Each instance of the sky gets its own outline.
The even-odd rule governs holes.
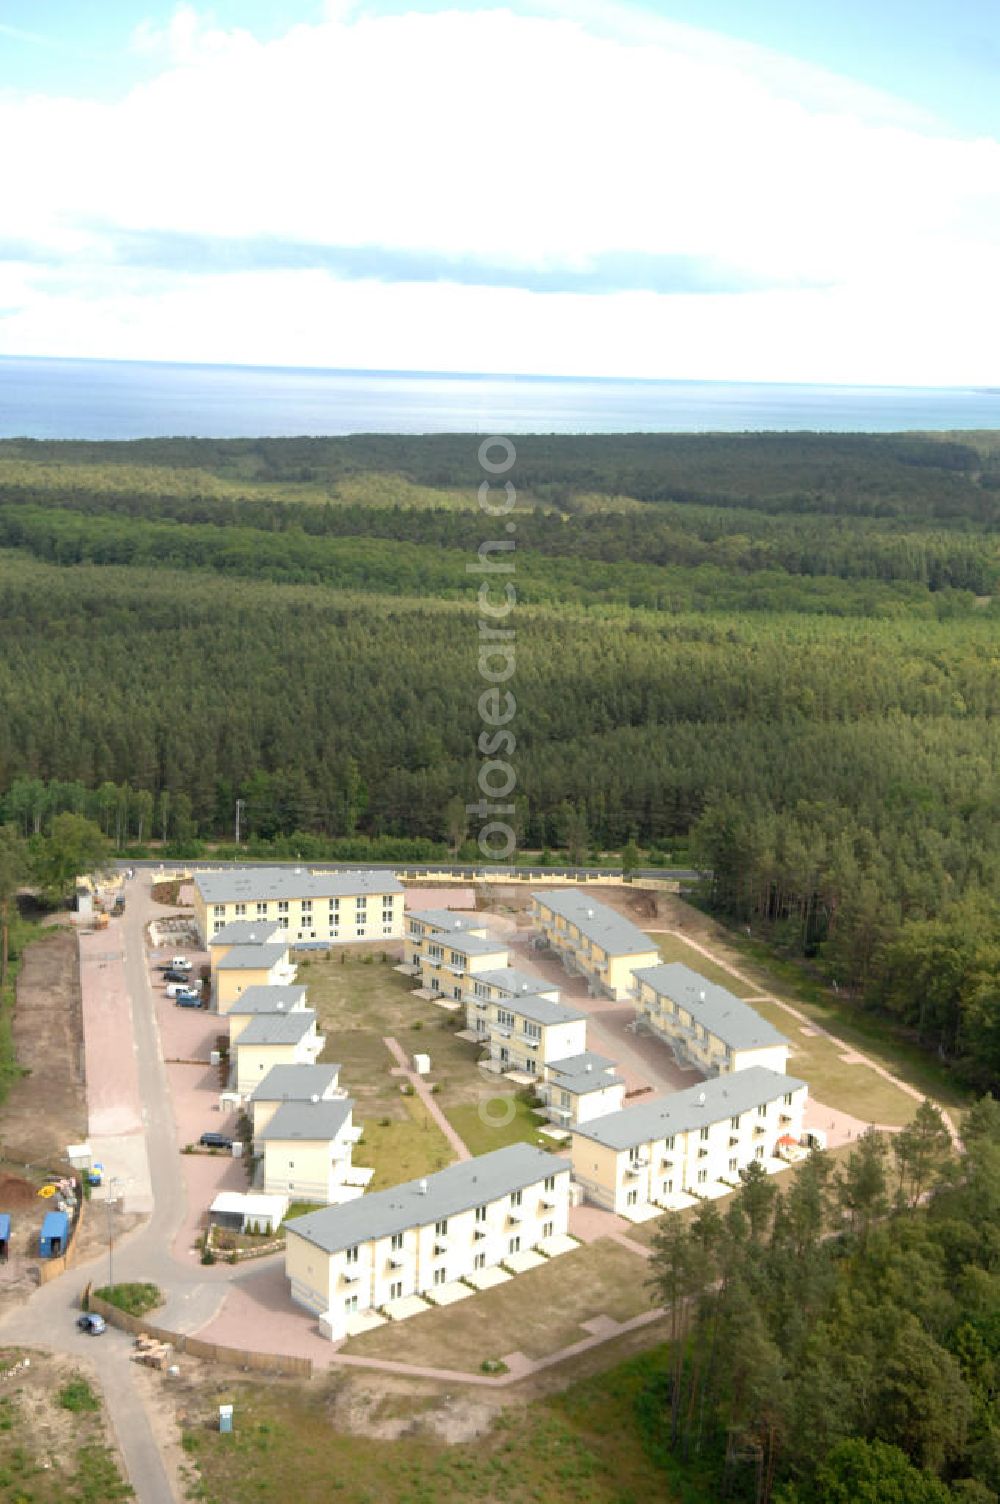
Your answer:
[[[1000,7],[988,0],[677,0],[630,6],[607,0],[535,0],[443,6],[428,0],[218,0],[211,6],[140,0],[0,0],[0,353],[404,370],[902,385],[1000,385]]]

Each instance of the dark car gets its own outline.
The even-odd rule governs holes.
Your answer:
[[[164,980],[168,982],[189,983],[190,979],[186,973],[178,971],[172,968],[166,968],[163,973]]]
[[[174,999],[175,1004],[180,1007],[191,1008],[201,1008],[203,1005],[203,999],[200,993],[190,990],[177,993]]]
[[[202,1147],[231,1150],[233,1146],[233,1138],[218,1132],[209,1131],[201,1134],[199,1142]]]
[[[106,1329],[105,1319],[100,1314],[87,1312],[77,1317],[77,1325],[80,1330],[92,1335],[99,1335],[104,1333]]]

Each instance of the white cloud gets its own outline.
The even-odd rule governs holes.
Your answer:
[[[992,287],[1000,234],[1000,142],[959,140],[895,101],[796,61],[601,3],[569,16],[456,11],[371,18],[332,3],[324,21],[261,44],[243,30],[221,31],[184,4],[165,28],[139,27],[135,45],[164,56],[163,72],[114,105],[43,98],[0,100],[0,136],[22,144],[6,163],[0,237],[33,242],[74,265],[74,278],[22,262],[0,281],[0,306],[23,309],[0,323],[0,339],[9,351],[337,364],[786,379],[959,382],[995,380],[1000,314]],[[342,283],[322,272],[212,273],[176,267],[154,279],[114,264],[118,231],[363,246],[471,257],[511,267],[584,267],[615,253],[700,258],[744,269],[748,282],[789,287],[739,294],[586,296],[419,284]]]

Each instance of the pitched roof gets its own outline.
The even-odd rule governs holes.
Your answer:
[[[307,1101],[315,1097],[324,1098],[331,1090],[336,1088],[341,1068],[339,1064],[301,1064],[278,1064],[271,1068],[250,1095],[250,1100],[260,1102]]]
[[[493,1006],[502,1007],[513,1013],[539,1025],[549,1026],[585,1020],[587,1016],[585,1012],[573,1007],[541,997],[536,994],[518,994],[508,999],[497,1000]]]
[[[534,892],[530,895],[535,902],[548,908],[577,927],[583,935],[611,955],[644,954],[657,951],[656,942],[623,916],[576,889]]]
[[[531,975],[514,967],[509,967],[476,973],[475,982],[485,982],[506,992],[512,996],[531,995],[556,992],[558,998],[559,988],[543,978]]]
[[[402,885],[391,871],[366,870],[310,871],[304,868],[260,867],[195,874],[194,881],[202,900],[207,903],[221,903],[278,899],[325,898],[403,892]]]
[[[636,983],[647,983],[659,996],[666,996],[689,1012],[692,1018],[733,1049],[743,1049],[786,1044],[785,1036],[747,1004],[724,988],[709,981],[683,963],[670,963],[635,970]]]
[[[262,969],[269,970],[287,956],[288,947],[286,942],[279,944],[247,945],[236,945],[217,962],[217,970],[249,970]]]
[[[507,950],[506,941],[475,936],[465,933],[448,932],[432,935],[426,938],[432,943],[438,943],[446,950],[450,949],[469,956],[492,954]]]
[[[209,937],[208,944],[209,948],[227,945],[231,946],[260,945],[268,943],[280,930],[277,922],[264,919],[255,920],[237,920],[229,923]]]
[[[444,909],[407,910],[407,918],[432,926],[439,931],[468,933],[485,928],[484,920],[473,911],[457,912]]]
[[[573,1133],[619,1151],[641,1144],[712,1124],[743,1113],[805,1087],[807,1083],[787,1075],[758,1066],[714,1078],[664,1097],[653,1098],[610,1114],[603,1115],[573,1129]]]
[[[301,986],[255,985],[245,989],[236,1001],[228,1010],[226,1016],[267,1014],[300,1011],[306,997],[306,988]]]
[[[288,1013],[261,1014],[253,1017],[236,1041],[236,1049],[251,1045],[296,1044],[314,1029],[317,1014],[307,1009]]]
[[[616,1068],[616,1062],[592,1051],[584,1051],[579,1054],[546,1063],[546,1070],[569,1076],[584,1074],[603,1074]]]
[[[256,1137],[257,1141],[278,1140],[329,1140],[335,1138],[350,1116],[354,1103],[352,1099],[344,1098],[315,1101],[289,1101],[280,1105],[268,1124]]]
[[[569,1161],[522,1143],[517,1143],[476,1158],[461,1162],[420,1180],[416,1180],[336,1206],[310,1213],[286,1223],[287,1233],[299,1235],[329,1253],[452,1216],[558,1174],[569,1174]]]

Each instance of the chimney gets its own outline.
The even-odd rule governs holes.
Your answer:
[[[418,1183],[418,1193],[426,1196],[428,1188],[428,1182],[426,1178],[421,1178]]]
[[[310,1098],[311,1103],[316,1104],[320,1101],[318,1094],[313,1093]]]
[[[698,1098],[699,1105],[705,1105],[706,1096],[704,1091],[701,1091]]]
[[[593,1069],[593,1063],[588,1061],[586,1064],[585,1069],[587,1072],[591,1072]]]
[[[699,993],[699,1000],[704,1003],[706,999],[706,992],[702,989]]]

